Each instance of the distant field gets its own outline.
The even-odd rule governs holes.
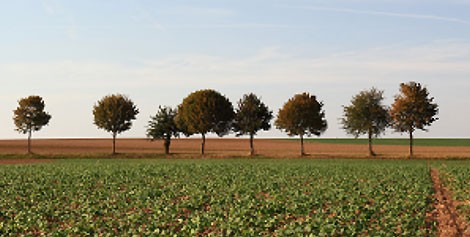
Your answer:
[[[439,138],[426,139],[420,138],[422,139],[414,139],[414,145],[419,146],[461,146],[470,147],[470,139],[446,139],[448,138],[443,139]],[[332,144],[347,144],[364,145],[368,144],[368,140],[363,138],[353,139],[355,138],[337,138],[331,139],[325,138],[311,138],[306,141],[312,142],[316,142]],[[392,138],[380,138],[378,139],[374,139],[373,142],[376,145],[394,145],[405,146],[409,145],[409,140],[400,138],[396,139]]]
[[[32,151],[43,158],[58,157],[88,157],[105,156],[111,153],[112,139],[33,139],[32,144]],[[305,145],[305,150],[310,158],[368,158],[367,142],[365,139],[308,139]],[[416,139],[415,154],[417,158],[470,158],[470,139]],[[206,143],[206,156],[215,158],[232,157],[246,157],[249,153],[249,140],[241,138],[209,138]],[[298,139],[255,139],[255,150],[258,155],[265,157],[288,158],[299,157],[300,143]],[[163,142],[159,140],[151,143],[148,139],[117,139],[117,152],[126,156],[121,158],[147,158],[164,155]],[[409,151],[407,139],[376,139],[374,143],[374,151],[382,158],[407,158]],[[175,156],[188,158],[200,155],[200,148],[201,140],[196,136],[192,138],[186,138],[174,139],[171,144],[170,152]],[[0,158],[19,158],[26,153],[27,140],[0,140]]]

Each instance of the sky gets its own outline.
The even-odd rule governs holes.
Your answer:
[[[234,105],[244,94],[252,92],[258,95],[276,115],[284,103],[296,93],[309,92],[323,102],[329,128],[321,137],[348,137],[339,123],[344,107],[356,93],[375,87],[384,91],[384,104],[390,105],[399,91],[399,83],[415,81],[425,85],[439,107],[439,119],[425,132],[417,132],[416,137],[468,137],[470,133],[468,125],[470,94],[470,0],[252,0],[248,1],[230,0],[169,1],[157,0],[14,0],[0,0],[0,139],[25,138],[15,130],[12,118],[19,99],[32,95],[41,95],[52,118],[49,125],[32,136],[39,138],[111,137],[103,130],[99,130],[93,123],[92,107],[101,97],[115,93],[125,94],[135,102],[140,112],[130,131],[122,133],[119,137],[145,137],[146,126],[151,115],[155,114],[160,104],[175,107],[190,93],[202,89],[214,89],[227,96]],[[286,137],[284,133],[274,128],[267,132],[259,132],[259,137]],[[383,137],[407,137],[389,129]]]

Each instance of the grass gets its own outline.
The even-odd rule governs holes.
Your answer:
[[[450,146],[452,147],[457,146],[470,146],[470,139],[448,138],[418,138],[414,140],[414,146]],[[311,138],[304,140],[310,142],[315,142],[335,144],[347,144],[364,145],[368,144],[368,140],[364,138],[360,138],[356,139],[352,138]],[[378,138],[373,140],[373,145],[398,145],[409,146],[409,140],[400,138]]]

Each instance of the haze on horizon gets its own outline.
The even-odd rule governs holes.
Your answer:
[[[93,124],[92,107],[103,96],[114,93],[122,93],[129,96],[137,105],[140,112],[131,130],[119,137],[144,137],[148,120],[157,110],[159,105],[177,106],[189,93],[201,89],[212,88],[227,96],[235,106],[244,93],[255,92],[276,114],[280,107],[295,94],[306,91],[316,95],[324,104],[329,127],[323,137],[348,137],[339,123],[343,105],[348,105],[352,96],[362,90],[374,87],[385,91],[386,103],[391,105],[401,82],[416,81],[426,86],[439,106],[439,120],[432,125],[427,133],[418,132],[415,137],[468,137],[470,130],[468,125],[470,94],[470,0],[395,0],[337,0],[325,1],[315,0],[191,1],[167,1],[127,0],[111,1],[20,0],[3,2],[0,11],[0,78],[1,82],[0,105],[0,139],[26,138],[14,130],[12,115],[19,99],[31,95],[39,95],[44,98],[47,110],[52,116],[49,126],[34,134],[33,138],[80,137],[111,137]],[[258,137],[283,137],[288,136],[274,128],[268,132],[260,132]],[[407,137],[389,130],[385,137]]]

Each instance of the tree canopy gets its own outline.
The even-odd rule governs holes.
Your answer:
[[[371,156],[375,155],[372,149],[372,137],[376,137],[383,133],[389,124],[389,115],[388,108],[382,104],[383,99],[383,92],[373,88],[367,91],[362,91],[353,97],[349,106],[344,106],[344,115],[341,119],[342,124],[347,133],[355,136],[356,138],[364,134],[368,134],[369,144],[369,153]]]
[[[113,154],[117,153],[115,147],[116,136],[121,133],[130,129],[132,125],[132,120],[136,119],[136,115],[140,112],[139,111],[132,101],[127,97],[123,95],[119,94],[112,94],[104,97],[95,104],[93,108],[94,123],[97,127],[106,131],[112,133],[113,139]]]
[[[327,128],[327,122],[325,118],[325,113],[322,109],[323,103],[318,101],[314,95],[305,92],[301,94],[297,94],[286,102],[283,107],[279,110],[277,118],[275,122],[276,127],[287,132],[289,136],[299,135],[301,139],[301,155],[305,155],[303,144],[303,138],[305,135],[309,136],[313,135],[320,136]]]
[[[148,123],[147,132],[147,136],[153,140],[158,139],[163,139],[164,141],[165,154],[169,154],[169,150],[171,142],[171,137],[179,137],[179,130],[177,127],[175,122],[176,110],[169,107],[160,107],[155,116],[151,116],[151,118]]]
[[[438,113],[438,105],[433,102],[434,98],[429,96],[427,88],[418,83],[412,81],[410,82],[400,84],[400,94],[397,95],[391,108],[390,113],[392,120],[392,127],[398,132],[408,132],[410,137],[410,159],[413,155],[413,132],[417,129],[427,131],[426,127],[429,126],[439,118],[435,117]]]
[[[250,93],[251,94],[245,94],[242,99],[239,100],[238,104],[238,108],[236,109],[235,116],[234,130],[237,134],[237,136],[246,135],[250,135],[250,154],[254,155],[253,137],[256,135],[259,130],[268,130],[272,127],[270,122],[273,117],[272,113],[264,103],[254,94]]]
[[[17,131],[24,134],[28,134],[28,153],[31,153],[31,139],[32,133],[40,130],[44,126],[48,124],[51,118],[51,115],[44,111],[45,105],[42,97],[35,95],[33,95],[28,97],[20,99],[19,102],[19,106],[13,111],[14,115],[13,120]]]
[[[227,98],[215,90],[207,89],[194,92],[188,95],[178,107],[178,111],[175,119],[178,127],[187,136],[194,134],[201,134],[202,136],[201,153],[204,154],[205,139],[205,135],[212,132],[217,134],[219,136],[223,136],[229,133],[232,126],[234,117],[233,105]]]

